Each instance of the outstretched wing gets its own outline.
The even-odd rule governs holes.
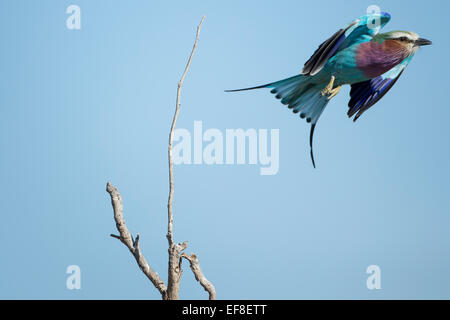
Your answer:
[[[308,76],[312,76],[320,72],[328,60],[332,57],[339,51],[358,41],[370,40],[373,36],[377,34],[382,27],[390,20],[390,15],[387,13],[378,13],[374,14],[367,14],[357,19],[344,28],[339,30],[327,40],[321,44],[311,57],[305,64],[301,74]]]
[[[367,81],[352,84],[350,94],[351,98],[348,105],[349,106],[348,115],[349,118],[356,114],[353,121],[355,121],[367,110],[382,98],[394,85],[401,75],[413,56],[410,56],[401,63],[384,74]]]

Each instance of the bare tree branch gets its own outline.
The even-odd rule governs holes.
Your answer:
[[[183,74],[178,84],[176,102],[176,108],[172,123],[170,132],[169,137],[168,154],[169,168],[169,187],[168,210],[168,228],[167,237],[169,244],[169,246],[173,244],[173,208],[174,186],[173,161],[172,156],[172,152],[173,138],[177,120],[180,109],[181,91],[183,83],[188,71],[189,71],[193,56],[195,52],[198,43],[199,35],[205,17],[203,16],[200,23],[197,28],[197,31],[195,40],[190,57],[189,58]]]
[[[205,17],[203,16],[200,23],[197,28],[196,38],[189,58],[186,67],[178,84],[176,102],[176,107],[173,119],[169,136],[168,154],[169,168],[169,183],[168,212],[168,229],[166,237],[168,238],[169,250],[168,285],[167,298],[171,300],[174,299],[178,299],[180,282],[182,271],[180,261],[180,256],[183,250],[187,247],[187,243],[185,241],[184,245],[174,243],[173,238],[173,209],[174,187],[174,180],[173,165],[172,152],[173,138],[177,120],[180,109],[181,91],[183,83],[191,64],[198,42],[200,31]]]
[[[164,299],[166,298],[167,288],[163,280],[159,276],[150,266],[144,257],[141,253],[139,243],[139,233],[134,241],[125,223],[123,215],[123,205],[122,198],[117,188],[108,182],[107,184],[106,191],[110,194],[112,203],[117,230],[119,231],[120,236],[111,234],[111,236],[118,239],[129,249],[142,271],[158,290]]]
[[[189,69],[198,43],[199,35],[205,17],[202,17],[201,21],[197,28],[196,38],[189,58],[181,79],[178,83],[176,103],[176,107],[169,136],[168,156],[169,164],[169,183],[168,212],[168,228],[166,236],[169,244],[168,253],[169,251],[168,283],[167,287],[159,276],[149,265],[144,257],[141,253],[138,233],[135,240],[127,229],[123,215],[123,205],[121,196],[116,187],[112,186],[109,181],[107,184],[107,191],[110,195],[114,212],[114,217],[117,229],[120,235],[111,234],[111,237],[118,239],[130,250],[137,262],[140,268],[161,294],[164,300],[174,300],[179,298],[179,289],[182,272],[182,257],[186,258],[190,263],[191,268],[196,278],[209,294],[209,298],[212,300],[216,298],[215,288],[206,278],[203,274],[196,255],[192,255],[182,254],[187,247],[187,242],[177,243],[173,242],[173,213],[174,181],[172,151],[173,138],[177,120],[180,109],[181,89],[185,78]]]
[[[209,294],[209,300],[215,300],[216,298],[216,293],[215,288],[211,282],[205,277],[201,269],[199,262],[198,257],[194,254],[189,255],[185,253],[184,253],[180,256],[186,259],[190,262],[190,267],[192,271],[194,274],[196,280],[199,281],[202,286]]]

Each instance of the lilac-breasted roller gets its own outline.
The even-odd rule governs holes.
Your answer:
[[[314,168],[315,166],[313,151],[313,138],[315,127],[320,116],[328,103],[340,90],[342,85],[351,85],[348,115],[355,121],[368,109],[381,99],[396,82],[420,46],[430,45],[431,41],[419,37],[416,33],[409,31],[393,31],[385,33],[379,33],[380,29],[389,22],[391,16],[386,12],[364,15],[336,33],[320,45],[311,57],[305,64],[301,74],[275,82],[255,87],[227,91],[231,92],[265,88],[272,88],[271,93],[285,105],[297,113],[311,125],[310,136],[310,153]]]

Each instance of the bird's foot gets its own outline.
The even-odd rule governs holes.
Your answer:
[[[327,96],[328,101],[338,94],[341,88],[341,86],[337,86],[336,88],[333,88],[334,84],[335,78],[336,77],[332,76],[331,77],[330,83],[322,90],[322,96]]]
[[[330,95],[326,98],[329,100],[331,99],[339,93],[341,89],[341,86],[339,86],[337,87],[333,89],[332,88]]]

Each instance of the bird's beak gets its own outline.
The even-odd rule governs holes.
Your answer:
[[[423,38],[420,38],[416,40],[415,43],[416,46],[420,46],[431,45],[432,43],[431,41]]]

